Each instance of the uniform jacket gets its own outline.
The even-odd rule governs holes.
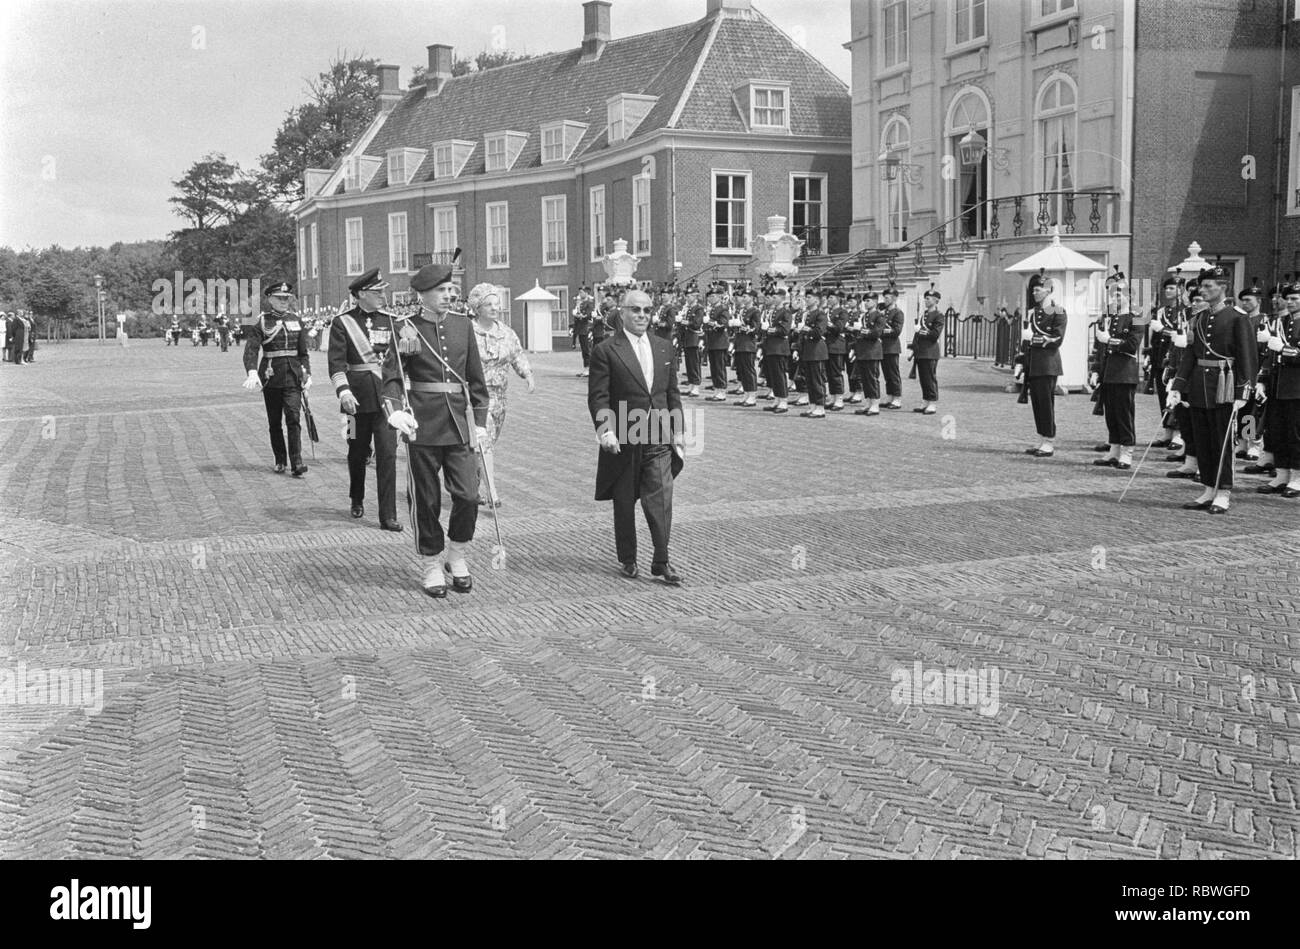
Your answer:
[[[448,315],[437,321],[421,310],[421,315],[393,320],[398,330],[383,365],[382,400],[386,416],[403,408],[402,372],[409,383],[456,383],[455,379],[432,353],[430,347],[435,347],[450,366],[468,385],[475,427],[486,427],[489,405],[489,396],[471,319],[460,315]],[[407,392],[410,408],[418,423],[416,434],[408,442],[422,446],[466,445],[473,433],[468,431],[467,407],[464,390],[458,386],[453,393]],[[408,337],[418,339],[418,352],[399,354],[398,343]]]
[[[263,388],[300,388],[310,372],[306,330],[299,318],[292,314],[285,314],[284,319],[273,312],[263,312],[257,321],[247,327],[243,362],[245,371],[256,369]],[[267,352],[293,352],[293,356],[267,357]]]
[[[375,329],[387,329],[392,333],[390,345],[396,345],[396,333],[391,315],[378,312],[367,313],[357,305],[335,319],[329,335],[328,366],[330,377],[338,396],[349,389],[357,400],[359,413],[382,412],[381,397],[383,357],[370,349],[370,332],[367,328],[367,320]],[[370,365],[373,369],[355,369],[350,367]]]
[[[718,304],[713,307],[709,314],[709,321],[706,325],[705,332],[705,339],[706,349],[712,351],[728,349],[731,343],[727,325],[731,312],[729,307],[724,304]]]
[[[1264,382],[1269,399],[1284,400],[1300,399],[1300,314],[1283,313],[1276,322],[1277,335],[1283,338],[1284,350],[1278,354],[1267,350],[1267,359],[1261,368],[1260,381]]]
[[[750,306],[739,316],[743,325],[735,331],[734,340],[734,352],[739,353],[756,353],[758,348],[760,317],[761,313],[758,307]]]
[[[847,355],[848,343],[846,325],[850,316],[843,306],[838,306],[829,311],[828,315],[829,323],[826,335],[827,345],[828,356]]]
[[[1102,317],[1100,324],[1110,336],[1109,342],[1103,344],[1093,339],[1094,344],[1089,360],[1089,371],[1098,373],[1100,383],[1137,385],[1140,380],[1138,357],[1144,327],[1131,312]]]
[[[616,307],[607,307],[602,303],[593,318],[591,330],[593,343],[602,340],[613,331],[620,324]]]
[[[653,382],[648,390],[640,364],[627,334],[620,330],[592,350],[588,386],[589,411],[597,432],[607,429],[618,436],[621,450],[618,454],[600,451],[598,459],[595,500],[613,500],[615,486],[629,465],[639,472],[642,449],[646,443],[671,445],[672,437],[680,431],[682,402],[678,386],[672,347],[668,342],[647,333],[653,362]],[[672,472],[674,479],[682,469],[683,459],[673,451]],[[638,425],[639,418],[648,418],[647,424]]]
[[[789,333],[791,322],[791,313],[785,305],[777,305],[769,319],[769,328],[765,331],[762,342],[764,357],[773,356],[780,356],[789,357],[791,353]]]
[[[910,347],[914,360],[938,360],[941,356],[939,342],[945,327],[945,314],[936,308],[932,308],[924,312],[916,327]]]
[[[1029,343],[1024,359],[1024,375],[1026,379],[1038,376],[1061,376],[1063,369],[1059,349],[1066,331],[1067,315],[1061,307],[1050,303],[1045,306],[1036,305],[1031,311],[1030,327],[1034,332],[1034,337]]]
[[[799,334],[799,354],[801,362],[827,361],[828,357],[828,348],[826,338],[829,322],[825,311],[820,309],[807,310],[803,331]]]
[[[683,349],[698,348],[701,341],[705,314],[705,310],[703,304],[695,303],[687,306],[686,319],[682,327],[680,338]]]
[[[885,328],[882,332],[882,354],[887,355],[901,354],[902,345],[901,338],[905,322],[905,318],[900,308],[895,305],[890,307],[885,311]]]
[[[855,360],[880,361],[883,357],[883,337],[889,326],[886,314],[877,308],[872,308],[862,314],[862,326],[854,343]]]
[[[1245,313],[1234,306],[1225,306],[1216,313],[1208,309],[1193,317],[1188,328],[1189,345],[1181,351],[1181,358],[1173,386],[1191,407],[1208,408],[1246,398],[1256,379],[1258,367],[1257,342],[1249,320]],[[1226,370],[1217,365],[1203,365],[1207,361],[1216,363],[1226,359],[1231,363],[1232,386],[1229,392],[1224,385]]]

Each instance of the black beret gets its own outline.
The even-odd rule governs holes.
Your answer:
[[[424,292],[450,282],[453,276],[453,266],[438,264],[429,264],[422,267],[410,280],[410,288],[417,292]]]

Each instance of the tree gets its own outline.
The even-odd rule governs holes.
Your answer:
[[[74,287],[65,272],[52,265],[43,262],[37,269],[27,288],[27,303],[31,310],[38,315],[48,317],[67,314],[74,301]]]
[[[453,78],[471,73],[494,68],[516,62],[524,61],[534,58],[539,54],[516,53],[510,50],[491,52],[483,49],[473,60],[458,58],[453,60],[451,74]],[[427,75],[427,65],[420,64],[413,67],[411,86],[423,84]]]
[[[238,166],[227,161],[223,154],[211,153],[194,163],[182,178],[171,183],[181,192],[168,200],[174,205],[174,213],[188,221],[195,230],[202,231],[229,221],[239,215],[253,196]]]
[[[378,113],[378,61],[360,56],[349,58],[346,51],[308,84],[309,101],[289,111],[276,134],[271,151],[260,158],[263,171],[259,178],[260,190],[270,199],[283,204],[292,203],[303,198],[302,179],[306,167],[329,168],[340,158],[347,148],[364,130]]]

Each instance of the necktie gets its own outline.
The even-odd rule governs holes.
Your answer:
[[[637,354],[648,391],[652,389],[653,383],[653,364],[649,345],[645,335],[637,336]]]

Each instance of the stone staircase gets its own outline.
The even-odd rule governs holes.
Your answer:
[[[900,254],[889,248],[856,255],[849,254],[808,258],[801,264],[799,282],[824,288],[835,287],[850,291],[864,290],[869,286],[877,291],[893,280],[900,286],[928,282],[940,283],[945,274],[979,256],[981,249],[974,245],[967,251],[951,244],[942,259],[934,246],[923,248],[919,263],[913,250]],[[889,271],[892,260],[893,274]]]

